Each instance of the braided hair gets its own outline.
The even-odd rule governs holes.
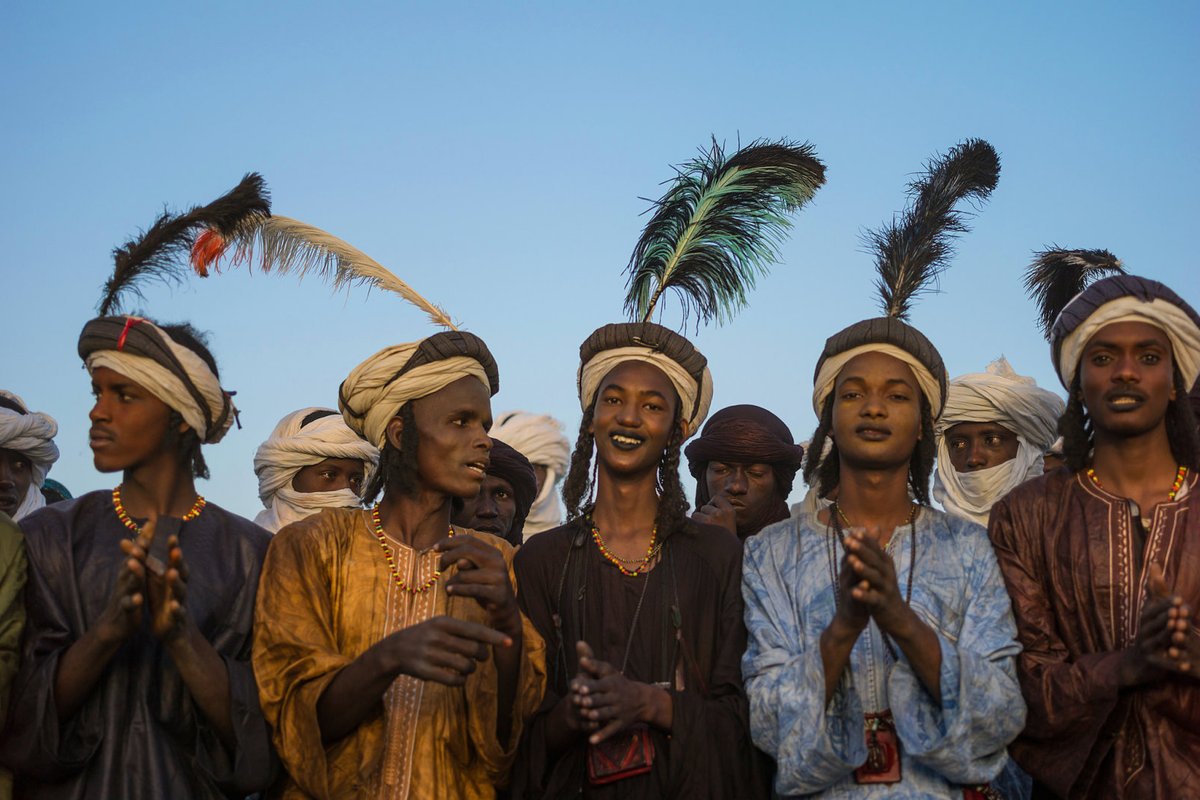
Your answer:
[[[373,474],[363,494],[364,502],[368,505],[372,504],[381,492],[387,487],[411,494],[415,494],[419,485],[419,473],[417,455],[419,436],[413,410],[412,403],[405,403],[398,413],[402,423],[399,447],[394,446],[390,440],[386,441],[380,455],[379,465]]]
[[[184,423],[183,415],[172,408],[168,418],[168,426],[166,436],[167,442],[175,447],[180,462],[188,465],[193,478],[210,479],[210,472],[201,451],[201,441],[197,432],[189,427],[180,433],[180,428]],[[178,344],[190,350],[200,357],[218,379],[219,373],[215,359],[207,345],[207,339],[204,334],[189,323],[182,323],[159,325],[160,329]]]

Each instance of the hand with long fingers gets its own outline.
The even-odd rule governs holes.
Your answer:
[[[881,533],[877,530],[855,529],[845,540],[848,564],[854,576],[858,579],[851,592],[852,598],[864,606],[883,632],[897,634],[910,622],[911,612],[900,590],[893,559],[880,543]]]
[[[474,536],[460,535],[443,538],[433,548],[440,553],[439,569],[446,570],[453,566],[457,567],[456,573],[446,582],[447,595],[474,598],[488,615],[489,625],[513,639],[519,639],[522,634],[522,624],[519,609],[504,557],[497,548]]]
[[[395,671],[450,686],[461,686],[476,669],[477,664],[488,659],[491,647],[512,645],[512,639],[503,633],[480,623],[443,616],[438,616],[392,634],[387,640]]]
[[[699,522],[718,526],[727,530],[736,536],[737,532],[736,515],[736,509],[727,497],[723,494],[717,494],[711,498],[709,502],[697,509],[692,515],[693,519]]]
[[[1172,593],[1166,583],[1161,566],[1152,562],[1148,568],[1148,585],[1152,601],[1167,602],[1165,625],[1161,620],[1161,611],[1149,624],[1159,630],[1159,640],[1165,637],[1164,650],[1150,657],[1153,664],[1168,671],[1200,678],[1200,639],[1192,625],[1193,611],[1183,598]]]
[[[126,557],[116,577],[113,592],[99,621],[98,632],[105,640],[119,642],[126,640],[140,627],[146,600],[146,549],[135,542],[124,538],[120,543],[120,548]]]
[[[661,689],[628,679],[612,665],[596,658],[587,643],[581,641],[576,644],[580,673],[571,683],[573,701],[588,724],[587,728],[593,731],[589,737],[589,743],[597,744],[639,722],[655,722],[653,691],[662,693]]]
[[[146,570],[146,585],[151,616],[151,630],[160,641],[168,642],[185,633],[191,620],[186,611],[186,603],[188,568],[184,560],[177,536],[171,535],[167,541],[168,558],[165,571],[160,576],[152,569]],[[139,545],[148,551],[149,538],[153,536],[153,523],[148,523],[139,539]]]

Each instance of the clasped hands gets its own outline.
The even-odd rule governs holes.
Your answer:
[[[568,695],[564,699],[567,728],[577,732],[587,733],[589,743],[598,744],[637,723],[652,724],[665,729],[670,729],[671,697],[661,688],[629,679],[612,665],[595,657],[591,647],[583,640],[576,643],[579,670],[568,686]]]
[[[883,632],[901,639],[911,634],[915,617],[900,591],[894,562],[881,543],[881,530],[856,528],[850,530],[843,540],[845,552],[840,564],[838,593],[839,597],[838,609],[835,617],[847,630],[857,636],[873,617]]]
[[[171,535],[167,541],[167,564],[160,572],[148,567],[148,554],[155,534],[156,520],[151,519],[140,530],[135,540],[123,539],[119,546],[126,557],[118,573],[113,592],[102,621],[109,638],[117,642],[126,640],[141,626],[143,613],[149,612],[152,633],[165,644],[176,642],[192,623],[185,609],[188,570],[176,535]]]
[[[1126,650],[1123,668],[1124,683],[1140,683],[1155,679],[1163,673],[1200,677],[1200,637],[1192,626],[1193,610],[1181,597],[1172,593],[1166,584],[1161,567],[1154,562],[1148,566],[1148,583],[1149,595],[1141,613],[1137,635],[1133,646]]]

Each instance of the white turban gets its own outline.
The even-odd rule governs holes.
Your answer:
[[[558,526],[562,523],[563,515],[556,488],[558,483],[565,474],[569,463],[570,445],[563,433],[559,422],[551,416],[515,411],[500,415],[490,432],[491,436],[511,446],[527,458],[531,464],[543,466],[546,470],[546,477],[525,521],[524,538]]]
[[[58,430],[57,422],[47,414],[28,411],[28,407],[20,397],[8,391],[0,390],[1,395],[27,411],[23,415],[5,407],[0,407],[0,448],[19,452],[28,458],[32,467],[32,480],[25,496],[17,508],[14,519],[19,520],[45,505],[45,500],[40,490],[51,467],[59,458],[59,451],[53,440]]]
[[[328,458],[351,459],[364,462],[367,476],[377,464],[379,455],[376,448],[356,435],[345,423],[340,415],[330,409],[305,408],[285,416],[255,453],[254,470],[259,480],[259,497],[266,508],[255,517],[255,523],[273,533],[324,508],[358,507],[360,496],[350,489],[320,492],[300,492],[292,488],[292,480],[303,467],[317,464]],[[325,411],[329,413],[302,426],[303,421],[311,414]]]
[[[97,349],[86,356],[85,362],[90,375],[96,368],[105,367],[133,381],[180,414],[188,426],[195,431],[203,444],[219,443],[234,422],[236,413],[229,395],[222,388],[217,376],[197,353],[178,343],[168,334],[148,320],[128,316],[126,326],[127,331],[136,325],[140,332],[155,337],[172,355],[202,398],[208,413],[176,374],[152,358],[120,349]],[[208,429],[208,418],[221,421],[212,430]],[[228,413],[223,412],[228,404]]]
[[[876,352],[891,356],[903,362],[911,368],[918,382],[918,386],[930,404],[933,419],[937,419],[942,410],[942,392],[940,384],[928,367],[912,354],[897,346],[885,343],[867,343],[828,357],[822,364],[815,380],[812,398],[813,408],[819,420],[821,418],[825,400],[833,392],[838,375],[848,362],[857,356],[869,352]]]
[[[1058,373],[1064,386],[1069,388],[1074,381],[1084,349],[1092,337],[1101,329],[1109,325],[1124,322],[1143,322],[1163,330],[1171,343],[1173,362],[1180,370],[1186,387],[1194,386],[1200,375],[1200,330],[1189,314],[1175,304],[1160,298],[1148,302],[1135,296],[1123,296],[1101,305],[1070,333],[1063,338],[1059,352]]]
[[[944,411],[935,427],[938,455],[933,494],[947,512],[987,526],[991,507],[1018,485],[1043,473],[1043,454],[1055,442],[1057,422],[1064,409],[1064,401],[1052,392],[1038,387],[1033,379],[1016,374],[1007,360],[1002,357],[988,366],[986,372],[961,376],[951,381]],[[945,433],[959,423],[996,423],[1014,433],[1019,444],[1015,458],[993,467],[969,472],[958,472],[951,461]]]
[[[407,402],[430,395],[464,377],[474,377],[491,390],[486,368],[476,358],[458,355],[421,364],[400,374],[422,342],[413,342],[388,347],[376,353],[354,368],[342,384],[339,400],[339,407],[348,426],[365,440],[382,449],[386,442],[387,425]]]
[[[705,366],[700,384],[678,362],[659,351],[646,346],[625,346],[600,351],[579,369],[578,378],[581,407],[586,412],[594,403],[597,392],[605,376],[621,363],[635,361],[651,364],[665,373],[678,393],[682,405],[684,440],[699,430],[710,409],[713,390],[713,382],[710,370]]]

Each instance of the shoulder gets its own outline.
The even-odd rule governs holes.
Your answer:
[[[205,506],[204,513],[212,515],[213,520],[219,528],[227,535],[243,541],[253,549],[261,553],[265,552],[271,540],[271,534],[249,519],[233,513],[209,501]]]
[[[994,508],[998,507],[1012,511],[1020,509],[1042,507],[1049,503],[1056,503],[1069,488],[1077,482],[1077,474],[1065,467],[1063,467],[1024,482],[1016,487],[997,503]]]
[[[326,508],[317,513],[283,527],[272,536],[263,529],[259,528],[269,541],[271,550],[282,549],[303,549],[341,542],[348,539],[355,531],[363,517],[363,510],[356,508]]]
[[[517,549],[514,560],[516,565],[524,569],[529,569],[549,560],[561,560],[574,541],[578,534],[584,531],[581,521],[576,520],[532,536]]]
[[[98,517],[108,509],[112,508],[112,496],[110,491],[101,490],[88,493],[72,499],[44,507],[26,517],[17,523],[26,540],[27,547],[32,551],[69,544],[74,531],[86,528],[90,531],[96,524]],[[111,521],[118,522],[114,511]]]

